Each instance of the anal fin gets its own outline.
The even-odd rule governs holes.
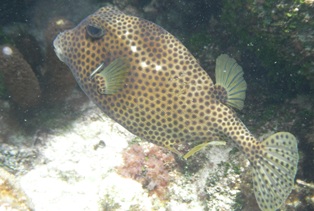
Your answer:
[[[209,145],[216,145],[214,146],[220,145],[224,145],[227,143],[224,141],[210,141],[212,142],[208,142],[202,143],[194,147],[187,153],[182,157],[185,159],[187,159],[196,153],[204,148]]]

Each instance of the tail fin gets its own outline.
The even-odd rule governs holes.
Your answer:
[[[272,135],[262,142],[261,145],[262,150],[259,151],[258,159],[253,164],[253,183],[255,196],[261,210],[265,211],[268,210],[275,210],[281,206],[284,202],[292,190],[297,169],[298,159],[299,159],[297,147],[297,140],[292,134],[285,132],[280,132]]]

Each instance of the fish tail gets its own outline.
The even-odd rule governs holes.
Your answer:
[[[291,134],[287,132],[280,132],[272,135],[262,142],[260,142],[260,147],[255,151],[256,153],[252,161],[253,167],[253,183],[255,196],[261,210],[265,211],[268,210],[277,210],[285,201],[292,190],[297,169],[298,159],[299,159],[296,138]]]

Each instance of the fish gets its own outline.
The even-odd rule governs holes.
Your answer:
[[[244,124],[237,116],[236,111],[243,109],[247,86],[242,67],[232,58],[225,54],[220,55],[216,60],[215,75],[215,83],[195,58],[182,43],[166,30],[152,22],[138,17],[127,15],[115,7],[110,6],[101,8],[81,21],[75,28],[60,33],[53,42],[55,52],[59,59],[67,65],[72,72],[78,84],[85,93],[104,113],[131,132],[144,140],[167,148],[182,158],[186,159],[209,146],[233,143],[248,159],[252,167],[252,177],[253,189],[259,208],[264,211],[269,210],[275,210],[283,204],[293,189],[299,156],[296,137],[288,132],[278,132],[261,141],[254,137]]]

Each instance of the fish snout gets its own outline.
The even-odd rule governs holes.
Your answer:
[[[62,40],[63,33],[60,33],[54,40],[53,42],[54,50],[56,54],[60,61],[61,60],[63,62],[65,62],[64,53],[63,54],[64,50],[64,46]]]

